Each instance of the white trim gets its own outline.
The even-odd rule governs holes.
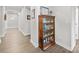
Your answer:
[[[34,47],[35,47],[32,40],[30,40],[30,41]]]
[[[76,41],[78,38],[78,7],[76,7],[76,14],[75,19],[76,19],[75,21],[76,25],[75,23],[76,29]]]
[[[68,50],[70,51],[74,50],[70,47],[68,47],[56,41],[56,44],[61,46],[62,47],[63,47]]]
[[[0,39],[0,45],[1,43],[1,37]]]
[[[27,34],[22,31],[22,29],[18,28],[20,32],[23,32],[21,33],[25,36],[30,35],[30,33],[27,33]]]
[[[6,33],[6,32],[5,30],[1,36],[0,34],[0,37],[4,37]]]
[[[76,41],[72,46],[71,48],[71,52],[73,50],[76,45]]]
[[[33,44],[37,42],[33,42],[32,39],[30,41],[35,48],[37,48],[39,47]]]
[[[71,34],[71,52],[73,50],[76,45],[76,41],[78,38],[78,7],[75,7],[75,15],[76,16],[73,16],[74,14],[72,11],[72,25]],[[73,18],[74,17],[76,18],[75,19]]]
[[[7,27],[7,29],[11,29],[15,28],[18,29],[18,27]]]

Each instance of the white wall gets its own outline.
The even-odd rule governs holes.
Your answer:
[[[7,20],[6,21],[7,29],[10,28],[18,28],[18,19],[19,21],[18,17],[18,13],[16,14],[7,14]]]
[[[2,7],[0,5],[0,38],[2,35]]]
[[[0,16],[1,14],[0,21],[0,37],[4,37],[5,33],[5,25],[4,16],[3,16],[5,12],[5,10],[4,12],[5,8],[1,6],[0,7]]]
[[[29,35],[30,33],[30,22],[31,21],[27,20],[26,15],[27,13],[24,9],[23,11],[23,6],[7,6],[5,7],[5,11],[7,14],[7,20],[5,22],[6,26],[5,24],[6,29],[11,28],[19,28],[20,31],[25,35]]]
[[[65,48],[69,50],[72,50],[72,44],[71,44],[72,43],[71,37],[72,38],[72,33],[71,32],[72,31],[72,18],[74,18],[74,15],[72,14],[74,12],[75,15],[75,8],[70,6],[53,6],[53,7],[49,7],[53,11],[53,15],[55,15],[55,21],[56,21],[56,38],[55,39],[56,39],[56,42],[58,45],[63,46]],[[74,42],[74,41],[73,42]],[[75,43],[74,44],[75,44]]]
[[[18,7],[16,6],[16,7],[11,6],[11,7],[4,7],[4,8],[2,8],[2,11],[0,6],[0,14],[3,11],[2,16],[3,16],[3,14],[7,13],[7,11],[16,11],[16,12],[8,12],[11,13],[12,15],[8,14],[8,16],[10,16],[7,21],[4,21],[2,17],[2,21],[0,21],[0,36],[4,36],[5,33],[6,33],[6,30],[7,28],[19,28],[23,32],[24,35],[29,35],[30,34],[30,21],[29,20],[27,20],[27,18],[25,18],[26,15],[25,14],[28,14],[24,12],[27,12],[23,10],[23,12],[21,12],[23,7]],[[18,15],[14,15],[14,14],[18,14]],[[14,19],[11,19],[13,17]],[[14,13],[13,15],[12,13]],[[15,18],[14,16],[16,16]],[[16,13],[16,12],[18,12]],[[11,16],[13,16],[11,17]]]
[[[18,12],[19,14],[22,10],[23,6],[6,6],[5,9],[5,11],[7,15],[6,25],[7,29],[10,28],[18,28],[18,19],[19,21],[18,16]]]
[[[76,7],[73,8],[74,12],[73,10],[72,14],[73,18],[72,16],[72,22],[71,35],[71,49],[72,51],[75,46],[76,44],[76,39],[78,39],[77,36],[77,31],[75,30],[79,30],[78,29],[75,24],[76,24],[76,19],[77,21],[76,16]]]
[[[27,13],[25,8],[24,7],[19,15],[19,29],[26,37],[26,35],[30,35],[30,20],[27,20],[27,16],[26,18]]]
[[[38,47],[38,15],[40,15],[40,7],[38,6],[32,6],[31,9],[31,14],[32,12],[32,10],[35,9],[35,19],[31,19],[31,40],[32,44],[36,47]],[[30,15],[32,16],[32,14]]]
[[[75,31],[75,39],[78,39],[78,11],[79,13],[78,8],[76,5],[75,10],[75,16],[74,14],[75,20],[74,18],[75,22],[74,25],[75,25],[75,29],[74,27]]]

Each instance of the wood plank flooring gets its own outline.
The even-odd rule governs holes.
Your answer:
[[[71,52],[60,46],[59,45],[55,45],[55,47],[51,47],[49,48],[45,51],[43,51],[38,48],[36,48],[31,44],[30,39],[29,37],[25,37],[20,31],[17,30],[19,29],[8,29],[6,34],[4,38],[2,39],[2,43],[0,45],[0,52],[3,53],[71,53]]]
[[[72,52],[75,53],[79,53],[79,39],[77,40],[76,41],[76,45],[73,50]]]

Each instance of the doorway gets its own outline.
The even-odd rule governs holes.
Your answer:
[[[27,16],[23,14],[25,14],[25,11],[23,5],[22,7],[18,6],[6,6],[5,9],[5,13],[3,14],[6,14],[6,20],[4,21],[5,23],[6,31],[5,29],[6,33],[2,40],[0,48],[0,52],[26,52],[24,51],[29,52],[27,51],[33,47],[34,48],[31,43],[30,40],[31,39],[30,36],[30,32],[29,27],[30,29],[29,23],[30,25],[30,20],[26,20],[28,19],[24,17]]]

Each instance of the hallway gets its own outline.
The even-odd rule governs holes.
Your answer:
[[[18,29],[9,29],[8,28],[7,33],[3,39],[2,40],[1,46],[0,49],[1,52],[27,52],[31,51],[28,49],[32,47],[33,47],[31,43],[30,42],[30,38],[28,36],[27,38],[25,37],[24,36],[21,32],[18,31]],[[29,46],[29,44],[30,44],[30,45]],[[28,50],[29,50],[29,51],[28,51]]]
[[[71,52],[58,45],[56,45],[53,47],[51,47],[45,51],[43,51],[38,48],[34,48],[34,47],[30,42],[30,37],[28,37],[30,36],[26,37],[19,31],[17,30],[19,29],[9,29],[8,28],[7,33],[3,39],[2,38],[2,42],[0,46],[0,52],[4,53],[2,52],[7,53],[13,53],[11,52],[16,53],[46,53],[44,52],[49,53],[66,53]]]

